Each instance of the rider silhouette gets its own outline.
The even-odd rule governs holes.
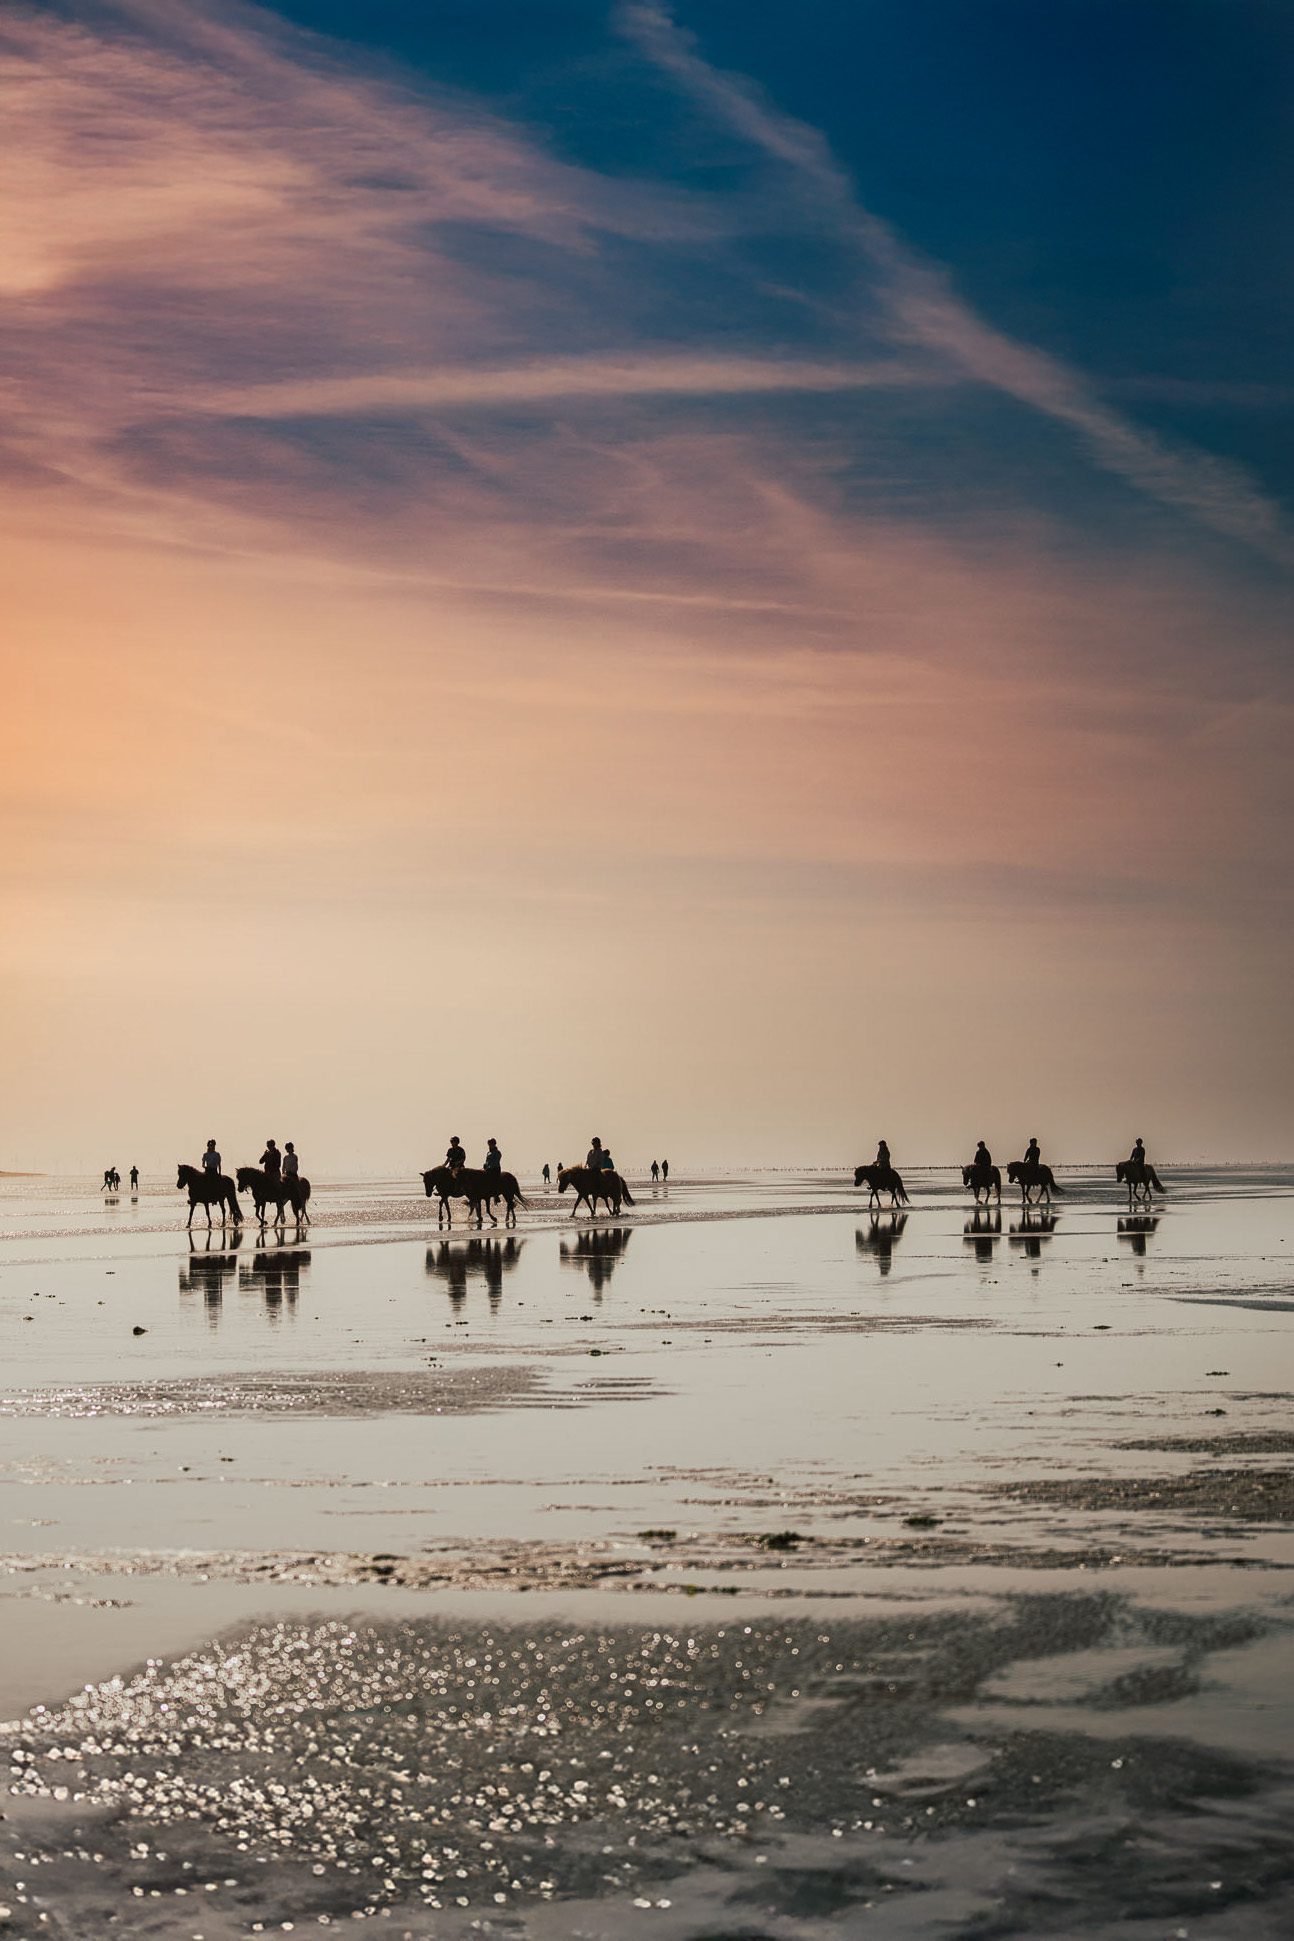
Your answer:
[[[282,1170],[284,1177],[295,1178],[299,1176],[299,1158],[293,1142],[289,1141],[285,1146],[282,1163]]]
[[[1024,1155],[1024,1164],[1037,1165],[1041,1163],[1040,1145],[1036,1137],[1032,1137],[1029,1142]]]
[[[882,1138],[878,1143],[875,1165],[879,1167],[887,1168],[891,1167],[891,1159],[890,1150],[886,1141]]]
[[[259,1163],[267,1178],[279,1179],[282,1168],[282,1156],[273,1138],[267,1139],[266,1148],[262,1155]]]
[[[496,1173],[502,1171],[502,1155],[495,1138],[490,1138],[487,1143],[487,1149],[483,1162],[483,1170]]]
[[[453,1135],[446,1153],[446,1165],[455,1176],[461,1171],[466,1164],[466,1153],[460,1142],[458,1135]]]
[[[220,1175],[222,1168],[221,1155],[217,1149],[215,1139],[211,1138],[207,1141],[206,1148],[202,1157],[202,1168],[204,1172]]]
[[[978,1142],[974,1157],[974,1166],[992,1167],[992,1155],[982,1139]]]
[[[1146,1151],[1143,1139],[1139,1135],[1130,1154],[1130,1164],[1144,1166],[1146,1162]]]

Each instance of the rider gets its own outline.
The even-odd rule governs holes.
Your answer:
[[[1039,1142],[1036,1136],[1030,1139],[1024,1155],[1024,1164],[1029,1165],[1041,1165],[1041,1155]]]
[[[299,1158],[293,1142],[289,1141],[285,1146],[282,1161],[282,1173],[285,1178],[297,1178],[299,1174]]]
[[[202,1170],[206,1173],[218,1175],[222,1172],[222,1161],[220,1152],[216,1148],[215,1138],[210,1138],[206,1144],[206,1149],[202,1157]]]
[[[1138,1135],[1128,1160],[1131,1165],[1144,1167],[1146,1163],[1146,1151],[1143,1139]]]
[[[977,1143],[973,1164],[977,1167],[992,1168],[992,1155],[982,1139]]]
[[[596,1136],[592,1136],[590,1148],[586,1156],[585,1166],[589,1169],[595,1171],[603,1170],[605,1165],[605,1157],[601,1139]]]
[[[456,1134],[451,1137],[451,1141],[446,1153],[446,1165],[452,1174],[456,1176],[466,1166],[467,1154]]]
[[[274,1140],[269,1138],[259,1163],[267,1179],[279,1179],[282,1171],[282,1155]]]
[[[890,1150],[886,1141],[882,1138],[878,1143],[875,1165],[880,1168],[890,1168],[892,1164]]]
[[[615,1171],[615,1163],[609,1149],[603,1147],[601,1159],[601,1166],[603,1171],[610,1172]]]
[[[483,1170],[493,1173],[500,1173],[502,1169],[502,1155],[495,1138],[490,1138],[487,1143],[487,1149],[483,1162]]]

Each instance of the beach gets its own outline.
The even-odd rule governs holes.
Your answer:
[[[1151,1213],[1131,1212],[1106,1170],[1066,1170],[1054,1212],[975,1212],[953,1170],[906,1170],[912,1208],[872,1215],[847,1174],[749,1173],[638,1184],[621,1219],[591,1222],[527,1177],[516,1229],[437,1230],[435,1204],[410,1180],[317,1182],[309,1228],[187,1235],[170,1177],[105,1202],[83,1178],[0,1181],[0,1589],[4,1612],[0,1933],[224,1938],[371,1920],[393,1935],[803,1937],[829,1933],[1269,1936],[1294,1926],[1289,1608],[1294,1521],[1291,1339],[1294,1175],[1288,1168],[1182,1168]]]

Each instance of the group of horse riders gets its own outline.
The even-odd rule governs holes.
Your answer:
[[[281,1152],[273,1138],[269,1138],[258,1163],[267,1179],[276,1181],[282,1179],[289,1180],[299,1177],[300,1171],[299,1157],[292,1141],[288,1141]],[[221,1153],[217,1150],[215,1138],[207,1140],[201,1163],[203,1173],[219,1177],[223,1169]]]
[[[982,1138],[977,1145],[971,1165],[974,1169],[993,1167],[992,1155]],[[1036,1137],[1031,1137],[1024,1154],[1022,1163],[1025,1167],[1042,1165],[1040,1144]],[[1147,1165],[1146,1150],[1143,1139],[1138,1136],[1131,1151],[1127,1164],[1134,1167],[1143,1167]],[[890,1150],[886,1141],[882,1139],[878,1144],[875,1166],[881,1169],[893,1169]]]

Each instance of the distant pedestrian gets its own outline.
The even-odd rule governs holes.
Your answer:
[[[667,1182],[669,1177],[669,1163],[667,1159],[661,1161],[661,1177],[663,1182]]]
[[[652,1179],[654,1183],[658,1181],[660,1176],[660,1167],[659,1162],[653,1159],[650,1170]]]
[[[545,1162],[542,1169],[542,1177],[546,1186],[551,1185],[551,1173],[549,1164]]]
[[[129,1176],[130,1186],[133,1191],[137,1190],[139,1182],[139,1169],[137,1165],[132,1165],[130,1169]]]

